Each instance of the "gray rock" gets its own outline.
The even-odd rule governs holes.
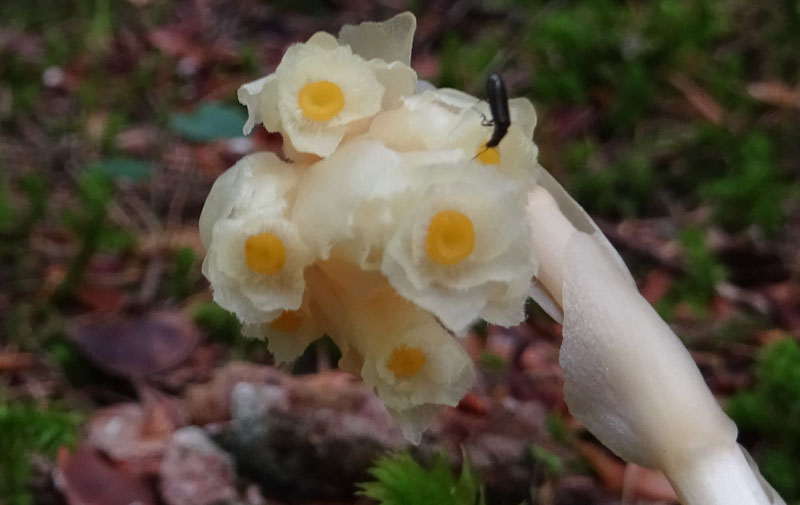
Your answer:
[[[174,432],[166,447],[159,471],[161,496],[168,505],[208,505],[214,503],[238,500],[238,494],[235,487],[236,474],[232,457],[222,450],[198,427],[185,427]]]

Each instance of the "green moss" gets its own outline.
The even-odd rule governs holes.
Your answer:
[[[27,505],[34,502],[29,492],[28,487],[32,472],[31,457],[38,454],[48,457],[53,457],[60,446],[73,446],[77,437],[77,428],[81,421],[81,417],[74,413],[70,413],[57,409],[40,409],[27,404],[13,403],[0,405],[0,480],[0,502],[12,505]]]
[[[436,457],[433,464],[429,469],[416,462],[410,454],[404,452],[379,459],[369,472],[375,481],[360,484],[360,494],[376,500],[381,505],[481,505],[485,503],[478,479],[465,457],[460,476],[456,477],[449,465],[443,457]]]
[[[794,338],[787,338],[772,343],[763,349],[757,361],[756,376],[757,382],[751,390],[742,392],[729,399],[725,409],[738,425],[744,439],[756,436],[760,443],[755,447],[754,454],[763,474],[788,503],[800,502],[800,482],[797,478],[797,469],[800,465],[800,345]]]
[[[204,330],[210,338],[217,341],[230,343],[242,339],[241,330],[241,325],[234,314],[224,309],[213,302],[198,304],[193,311],[193,318],[195,323]]]
[[[181,300],[186,298],[192,293],[196,279],[198,274],[196,256],[193,249],[189,247],[184,247],[177,251],[173,254],[172,263],[169,275],[166,282],[170,295],[177,300]]]

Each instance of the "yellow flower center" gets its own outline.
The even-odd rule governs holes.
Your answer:
[[[387,369],[391,371],[397,379],[404,379],[412,376],[418,373],[425,363],[426,359],[425,353],[420,349],[415,347],[411,347],[403,345],[393,350],[389,358],[387,365]]]
[[[473,225],[470,219],[462,213],[452,210],[443,210],[434,215],[429,224],[426,239],[426,254],[432,260],[443,265],[453,265],[465,259],[473,252],[475,243],[475,234]]]
[[[478,148],[476,152],[476,159],[480,162],[486,165],[498,165],[500,162],[500,156],[499,149],[496,147],[486,148],[486,142],[483,142]]]
[[[270,327],[276,330],[288,333],[293,333],[299,329],[303,321],[302,316],[296,311],[283,311],[278,317],[269,323]]]
[[[245,243],[245,261],[248,268],[260,274],[274,274],[280,271],[284,264],[286,259],[286,252],[285,247],[281,239],[276,235],[270,232],[266,232],[248,237]]]
[[[329,81],[324,80],[309,83],[302,87],[298,95],[298,104],[304,116],[309,119],[316,121],[326,121],[334,117],[344,108],[345,102],[344,96],[339,86]]]

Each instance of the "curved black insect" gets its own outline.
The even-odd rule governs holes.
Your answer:
[[[486,142],[485,147],[490,148],[496,147],[506,135],[511,123],[506,87],[502,78],[497,72],[491,72],[487,79],[487,97],[492,117],[491,122],[483,123],[489,126],[495,126],[491,138]]]

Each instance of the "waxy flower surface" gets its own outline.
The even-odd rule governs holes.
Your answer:
[[[368,127],[368,120],[382,110],[398,105],[401,97],[413,92],[416,82],[416,73],[408,66],[408,62],[386,61],[377,56],[368,60],[356,53],[349,44],[342,44],[330,34],[318,32],[305,43],[295,44],[289,48],[273,74],[245,85],[239,90],[239,99],[248,109],[249,116],[245,129],[245,134],[261,121],[269,131],[282,133],[295,151],[324,157],[332,154],[344,137],[360,133]],[[408,24],[408,17],[401,15],[386,23],[413,33],[413,24]],[[356,27],[344,32],[357,39],[360,31]],[[400,48],[387,54],[402,54]],[[363,44],[372,55],[375,50]],[[410,55],[410,36],[408,42],[408,51]]]
[[[460,333],[478,316],[496,324],[513,325],[521,321],[529,283],[537,268],[528,250],[530,231],[526,222],[507,219],[524,208],[525,194],[517,182],[494,169],[472,160],[467,159],[456,163],[416,167],[413,190],[414,197],[407,205],[407,209],[398,220],[394,233],[388,242],[380,269],[399,293],[436,315],[447,328]]]
[[[278,317],[282,311],[299,309],[304,291],[303,270],[313,259],[310,249],[303,243],[296,225],[287,218],[299,167],[282,161],[275,154],[259,153],[244,158],[217,180],[210,193],[200,219],[200,235],[207,252],[202,271],[212,284],[215,301],[238,316],[240,320],[250,323],[264,323]]]
[[[299,309],[293,310],[284,310],[276,317],[269,322],[256,324],[247,323],[242,326],[242,333],[247,337],[266,340],[268,349],[277,363],[288,363],[299,357],[305,350],[307,346],[319,338],[325,331],[319,324],[318,317],[314,314],[309,297],[306,295]]]
[[[289,48],[274,73],[240,87],[239,98],[249,111],[245,134],[260,123],[283,136],[283,159],[265,152],[247,156],[218,178],[209,195],[200,219],[200,236],[207,253],[203,266],[217,302],[240,318],[246,335],[265,339],[277,362],[292,361],[317,337],[328,334],[343,353],[338,368],[358,375],[377,393],[408,439],[417,443],[423,430],[443,407],[456,405],[469,390],[475,377],[474,366],[457,339],[476,318],[507,326],[521,323],[528,295],[565,326],[561,362],[564,372],[566,401],[575,415],[602,441],[624,458],[663,469],[686,504],[778,504],[783,502],[753,469],[735,440],[735,427],[717,405],[681,342],[641,297],[625,264],[591,218],[537,162],[538,149],[531,139],[537,118],[527,99],[509,100],[510,128],[496,147],[485,147],[494,132],[487,102],[456,90],[437,89],[418,79],[409,65],[415,21],[407,12],[385,22],[343,27],[338,37],[321,32]]]
[[[248,336],[263,338],[278,362],[296,358],[309,343],[328,333],[343,352],[339,367],[361,376],[377,393],[411,440],[418,440],[422,430],[444,405],[456,405],[472,385],[475,368],[457,340],[478,317],[495,324],[514,325],[523,320],[530,279],[537,273],[537,260],[530,255],[531,231],[525,218],[526,194],[538,179],[537,150],[531,139],[536,117],[530,101],[515,98],[509,102],[513,125],[496,149],[483,146],[492,134],[487,103],[459,91],[431,89],[415,94],[417,78],[409,66],[415,19],[407,13],[385,21],[344,27],[337,38],[321,32],[289,48],[273,74],[242,86],[238,96],[249,112],[245,133],[260,123],[283,136],[285,162],[275,155],[255,154],[243,159],[218,179],[208,197],[200,223],[202,241],[208,252],[203,267],[216,301],[239,317]]]

